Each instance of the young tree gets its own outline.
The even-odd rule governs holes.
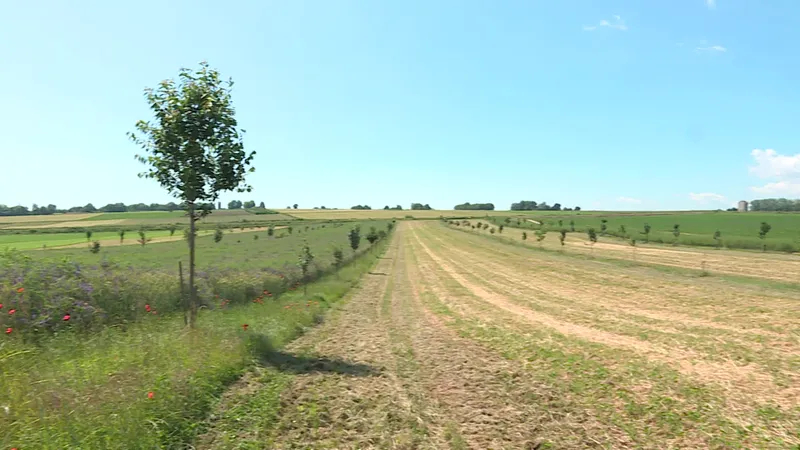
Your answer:
[[[605,235],[607,230],[607,219],[601,219],[601,226],[600,231],[601,229],[601,234]]]
[[[643,227],[643,233],[645,237],[645,242],[649,242],[649,235],[651,230],[651,226],[647,223],[645,223]]]
[[[759,237],[762,241],[762,251],[765,252],[766,250],[766,246],[765,239],[767,235],[767,234],[771,229],[771,225],[766,222],[761,222],[759,232]]]
[[[546,229],[541,228],[535,231],[537,242],[538,242],[540,247],[542,246],[543,242],[544,238],[545,239],[547,235]]]
[[[502,233],[504,228],[504,225],[500,224],[502,225],[499,225],[498,229],[499,233],[503,234]]]
[[[360,227],[356,226],[348,232],[348,237],[350,244],[350,246],[354,254],[357,250],[360,244],[360,238],[361,240],[360,231]]]
[[[293,232],[293,228],[292,226],[288,226],[287,229],[289,235],[290,233],[290,236]]]
[[[367,241],[372,245],[378,240],[379,236],[378,236],[376,228],[373,226],[374,227],[370,227],[370,229],[367,235],[366,236]]]
[[[99,253],[101,245],[99,241],[95,240],[91,245],[90,248],[90,252],[94,254],[95,254]]]
[[[255,208],[256,204],[256,202],[252,200],[250,201],[246,201],[243,203],[243,207],[246,209],[250,209]]]
[[[562,248],[562,250],[565,245],[565,239],[567,234],[567,230],[562,228],[560,231],[559,238]]]
[[[270,238],[271,237],[274,235],[274,227],[270,225],[267,230],[267,234]]]
[[[563,228],[563,220],[559,219],[558,222],[558,224],[559,228]]]
[[[264,209],[265,209],[265,204],[263,201],[259,203],[259,208]],[[288,206],[287,209],[289,209]]]
[[[387,229],[387,233],[391,233],[394,227],[394,223],[390,222],[388,222],[386,227]]]
[[[124,242],[124,240],[126,232],[124,229],[122,229],[118,231],[118,234],[120,238],[120,244],[121,246]]]
[[[169,228],[170,236],[173,236],[177,228],[178,227],[174,224],[170,224]]]
[[[680,225],[678,224],[674,224],[672,233],[674,237],[674,241],[673,245],[677,245],[680,234]]]
[[[717,249],[721,248],[721,232],[718,230],[716,230],[713,235],[713,239],[715,240]]]
[[[333,250],[332,254],[334,259],[334,266],[337,271],[342,267],[344,259],[344,255],[342,249],[336,246]]]
[[[301,252],[298,258],[298,265],[301,269],[304,286],[304,295],[307,294],[307,284],[308,270],[310,265],[313,261],[314,257],[307,242],[305,242]]]
[[[527,240],[527,232],[522,232],[522,240],[525,241]]]
[[[296,209],[294,210],[298,209],[298,204],[294,203],[296,204],[293,204],[293,209]]]
[[[575,224],[574,220],[570,220],[570,228],[571,232],[575,232]]]
[[[136,241],[138,242],[143,246],[144,246],[152,240],[152,238],[147,238],[146,236],[146,232],[144,228],[140,228],[140,229],[137,234],[141,237]]]
[[[93,233],[92,230],[86,230],[85,234],[86,234],[87,241],[88,243],[91,239]]]
[[[210,68],[206,62],[201,62],[199,70],[181,69],[178,80],[163,80],[156,89],[145,89],[145,97],[155,117],[155,123],[141,120],[136,125],[136,131],[128,134],[132,141],[141,147],[145,154],[136,157],[149,168],[139,176],[154,179],[171,194],[183,201],[189,217],[189,325],[195,327],[198,305],[195,281],[195,261],[196,221],[211,212],[208,208],[198,208],[198,204],[216,200],[223,191],[251,192],[251,187],[245,183],[245,174],[254,170],[251,165],[255,152],[246,153],[242,139],[245,130],[239,130],[231,99],[233,80],[223,81],[218,71]]]
[[[490,232],[492,235],[495,234],[495,229],[493,226],[490,230]]]
[[[618,230],[621,238],[622,236],[623,238],[627,236],[627,231],[625,225],[620,225]]]
[[[598,238],[595,229],[590,227],[587,231],[587,235],[589,239],[590,243],[592,256],[593,256],[593,250],[594,246],[597,242]]]
[[[215,231],[213,238],[215,243],[219,243],[223,238],[224,233],[223,232],[222,228],[218,226]]]

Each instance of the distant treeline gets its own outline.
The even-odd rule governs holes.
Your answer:
[[[495,206],[491,203],[480,203],[472,204],[468,202],[467,203],[456,205],[453,210],[494,210]]]
[[[534,201],[524,201],[524,200],[517,203],[512,203],[510,210],[514,211],[531,211],[536,210],[573,211],[571,210],[580,211],[581,209],[578,205],[574,209],[572,208],[562,208],[561,203],[556,203],[551,206],[544,202],[538,203]]]
[[[785,212],[796,211],[800,211],[800,200],[795,199],[795,200],[783,198],[773,198],[769,199],[761,199],[753,200],[750,204],[750,211],[781,211]]]
[[[170,211],[183,210],[185,205],[172,202],[165,204],[161,204],[153,203],[149,205],[143,203],[128,205],[121,203],[109,204],[100,208],[96,208],[93,204],[90,203],[84,206],[77,206],[67,209],[60,209],[55,205],[39,206],[35,204],[30,208],[23,206],[16,206],[10,207],[0,204],[0,216],[49,215],[63,213],[84,213],[107,212],[128,212],[151,211]],[[199,204],[197,208],[212,210],[216,209],[213,203]]]

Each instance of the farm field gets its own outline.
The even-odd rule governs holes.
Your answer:
[[[510,222],[505,221],[506,217],[490,217],[490,222],[497,226],[501,224],[536,230],[542,226],[551,231],[563,229],[572,230],[570,222],[574,222],[575,231],[583,232],[591,227],[600,232],[603,219],[607,220],[606,226],[610,234],[622,235],[620,227],[625,227],[625,234],[641,242],[645,239],[643,232],[645,224],[649,224],[651,228],[649,239],[653,242],[670,243],[674,241],[673,228],[675,224],[680,225],[681,232],[678,241],[680,245],[716,246],[717,242],[713,238],[715,231],[720,230],[722,245],[734,248],[761,249],[762,244],[766,244],[769,250],[778,251],[800,251],[800,213],[779,213],[751,212],[745,213],[725,212],[641,213],[636,214],[602,213],[586,213],[556,214],[556,211],[518,216],[509,215]],[[758,238],[759,229],[762,222],[767,222],[772,227],[764,241]]]
[[[457,230],[435,221],[401,223],[384,258],[346,302],[336,307],[324,323],[288,345],[286,363],[261,367],[239,381],[223,398],[209,430],[196,444],[197,448],[476,448],[749,448],[796,448],[800,443],[800,293],[781,284],[741,282],[734,278],[668,272],[641,265],[624,265],[575,255],[540,251]],[[297,359],[339,362],[296,370]],[[739,264],[720,253],[719,267]]]
[[[279,348],[319,320],[326,309],[343,296],[376,261],[387,240],[372,243],[362,237],[357,251],[351,250],[347,232],[360,225],[365,236],[372,226],[392,231],[386,220],[346,224],[318,223],[293,230],[278,229],[271,238],[266,231],[228,230],[219,243],[207,236],[197,238],[198,268],[196,282],[201,306],[197,329],[184,328],[177,262],[187,258],[186,242],[177,242],[104,248],[99,254],[91,254],[84,248],[37,251],[0,251],[0,328],[6,331],[0,341],[0,403],[6,412],[0,415],[0,448],[182,448],[192,441],[219,395],[257,361],[283,356]],[[305,276],[298,266],[297,259],[305,245],[314,253]],[[342,264],[335,268],[334,247],[343,249]]]
[[[713,275],[727,275],[752,278],[752,281],[763,280],[771,280],[789,283],[800,283],[800,260],[799,256],[782,253],[764,253],[756,251],[735,250],[703,247],[671,246],[638,242],[636,246],[612,236],[599,236],[597,244],[591,245],[586,234],[581,232],[567,233],[564,247],[560,244],[559,233],[548,232],[542,242],[538,242],[536,236],[531,230],[505,226],[502,233],[497,231],[492,235],[488,229],[474,230],[463,227],[458,229],[463,232],[484,235],[492,239],[506,241],[515,245],[551,251],[583,258],[594,258],[616,260],[623,264],[648,264],[689,270],[701,275],[703,271]],[[527,232],[527,240],[522,240],[522,232]]]
[[[496,211],[445,210],[387,210],[379,209],[367,210],[331,209],[319,210],[311,209],[285,210],[277,209],[276,211],[283,215],[291,216],[299,219],[320,220],[329,220],[333,219],[348,220],[387,219],[402,219],[406,218],[425,219],[437,219],[441,217],[475,217],[496,216],[506,216],[510,212]]]
[[[142,226],[146,227],[153,226],[175,224],[182,226],[188,226],[188,219],[183,211],[154,211],[147,212],[102,213],[90,214],[62,214],[38,216],[14,216],[0,217],[0,229],[15,230],[35,229],[45,232],[55,229],[76,228],[85,229],[99,227],[107,227],[135,229]],[[202,220],[203,224],[226,224],[231,226],[246,225],[253,222],[278,221],[292,221],[292,217],[281,214],[256,214],[243,210],[217,210]]]

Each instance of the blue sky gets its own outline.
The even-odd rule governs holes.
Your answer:
[[[441,210],[462,202],[494,202],[499,209],[523,199],[596,209],[689,209],[727,207],[737,200],[778,196],[800,197],[800,84],[800,67],[795,44],[800,41],[800,4],[795,0],[675,0],[473,1],[461,0],[343,1],[201,1],[30,1],[0,4],[0,162],[0,203],[72,205],[169,201],[170,197],[153,181],[137,179],[136,147],[124,136],[138,119],[151,117],[141,91],[204,59],[236,82],[234,98],[247,149],[257,150],[252,195],[224,194],[221,201],[255,199],[275,208],[298,202],[303,207],[428,203]]]

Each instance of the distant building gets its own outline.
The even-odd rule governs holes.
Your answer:
[[[737,207],[738,212],[747,212],[748,210],[748,202],[743,200],[738,202],[738,209]]]

